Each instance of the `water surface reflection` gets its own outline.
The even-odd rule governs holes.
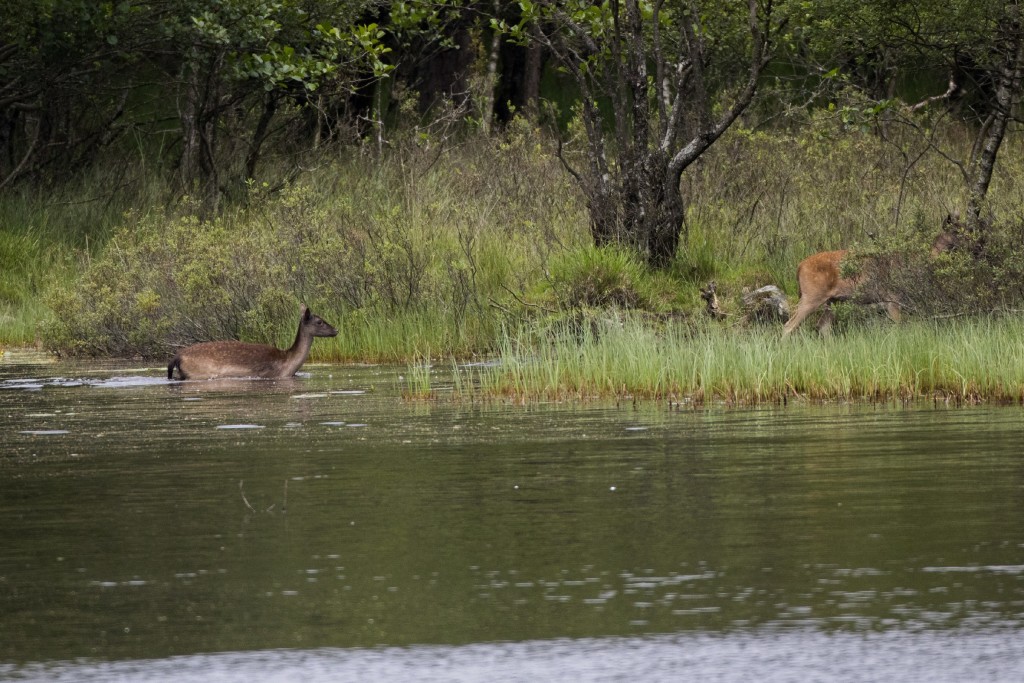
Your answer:
[[[878,680],[880,670],[901,671],[900,680],[966,680],[957,674],[976,666],[985,680],[1020,680],[1024,613],[1024,463],[1019,454],[1024,418],[1019,408],[849,406],[669,411],[664,406],[435,404],[404,402],[393,368],[316,366],[295,380],[166,383],[159,369],[106,367],[87,373],[61,365],[0,367],[0,548],[0,677],[69,680],[180,680],[201,670],[218,674],[202,680],[337,680],[338,671],[366,671],[358,680],[665,680],[681,667],[704,680],[809,680],[792,672],[819,670],[825,680]]]
[[[306,683],[417,681],[421,683],[465,683],[491,681],[534,683],[538,681],[643,681],[647,683],[672,683],[685,680],[712,683],[736,681],[870,683],[897,681],[1016,683],[1024,679],[1024,645],[1002,632],[860,634],[780,631],[723,635],[710,634],[493,643],[452,646],[385,647],[370,649],[281,650],[174,657],[166,659],[108,663],[52,663],[27,667],[18,671],[18,680],[58,683],[106,683],[116,681],[249,683],[253,681],[291,683],[299,672]]]

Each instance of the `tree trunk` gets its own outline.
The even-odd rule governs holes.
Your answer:
[[[611,3],[611,29],[594,36],[569,13],[553,11],[549,23],[538,26],[544,46],[563,64],[579,88],[581,105],[579,111],[586,139],[585,166],[577,170],[563,156],[559,145],[559,157],[587,196],[595,245],[615,242],[635,248],[650,265],[664,268],[672,263],[684,232],[684,204],[679,185],[683,171],[721,137],[753,100],[760,77],[772,54],[772,4],[748,0],[746,13],[751,42],[744,78],[730,104],[716,109],[711,84],[705,73],[709,65],[705,36],[694,13],[676,14],[675,29],[682,38],[677,52],[670,56],[661,40],[661,0],[648,7],[635,0]],[[652,112],[651,65],[658,90],[657,116]],[[599,101],[612,110],[607,126]],[[589,62],[599,56],[603,59],[598,69]]]
[[[607,192],[598,191],[594,196],[588,197],[588,210],[591,220],[591,232],[595,245],[599,247],[619,242],[620,228],[617,209],[618,205],[617,197]]]
[[[503,41],[500,52],[500,75],[497,82],[495,102],[495,113],[497,121],[508,124],[516,113],[523,114],[530,119],[535,119],[539,112],[540,86],[545,54],[540,36],[534,36],[530,43],[524,46],[508,41]]]
[[[677,182],[674,188],[667,187],[661,201],[658,206],[659,211],[654,218],[653,223],[650,227],[649,250],[651,264],[659,268],[664,268],[670,265],[678,249],[683,232],[684,206]]]
[[[184,78],[184,94],[179,113],[182,130],[182,148],[178,171],[179,175],[179,183],[181,190],[188,193],[199,174],[200,134],[199,127],[200,111],[200,89],[198,72],[194,64],[185,67],[186,71]]]
[[[427,113],[448,101],[452,101],[457,108],[466,102],[469,95],[468,77],[476,54],[472,47],[471,23],[465,13],[462,18],[445,28],[445,40],[450,41],[451,47],[444,47],[434,52],[415,67],[412,74],[412,82],[419,95],[419,109],[421,113]]]
[[[543,50],[540,44],[532,41],[526,48],[526,64],[523,77],[521,106],[525,111],[527,117],[535,118],[539,112],[540,86],[543,69]]]
[[[484,105],[481,113],[481,128],[485,134],[490,132],[494,116],[498,66],[500,54],[501,40],[501,32],[495,29],[492,34],[490,49],[488,54],[486,75],[484,86]],[[498,0],[495,0],[494,6],[495,16],[500,12],[501,4]]]
[[[984,134],[984,141],[977,159],[972,166],[974,170],[967,207],[966,224],[968,231],[977,234],[982,230],[981,213],[994,170],[997,155],[1003,140],[1024,80],[1024,39],[1020,18],[1014,16],[1009,33],[1011,37],[1008,46],[1008,53],[1005,63],[1001,66],[996,87],[996,101],[990,124]]]
[[[245,176],[244,180],[255,179],[256,167],[260,158],[262,146],[268,135],[268,129],[277,109],[277,96],[273,93],[267,93],[262,112],[253,135],[246,161]]]

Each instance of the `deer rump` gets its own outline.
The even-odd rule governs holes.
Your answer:
[[[844,279],[841,274],[842,261],[849,255],[849,249],[817,253],[804,259],[798,266],[797,275],[800,299],[796,311],[784,327],[783,337],[788,336],[812,313],[820,307],[826,308],[817,323],[818,331],[827,336],[835,316],[830,306],[833,301],[850,301],[861,304],[879,304],[894,322],[900,321],[900,302],[891,290],[894,275],[906,278],[907,274],[913,275],[913,258],[907,254],[887,254],[867,256],[862,259],[856,274]],[[932,260],[943,253],[959,249],[972,240],[956,216],[950,215],[945,219],[943,228],[933,242],[929,253]]]
[[[841,277],[842,260],[850,254],[847,249],[815,254],[801,261],[796,270],[800,297],[796,310],[784,327],[783,337],[789,335],[809,316],[821,307],[825,308],[817,324],[818,331],[824,335],[828,334],[835,317],[830,305],[837,301],[850,301],[860,304],[880,304],[893,321],[900,322],[900,305],[892,294],[878,287],[879,275],[887,272],[893,265],[891,258],[877,257],[867,257],[862,260],[859,272],[849,277]]]

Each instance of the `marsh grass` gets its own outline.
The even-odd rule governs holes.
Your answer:
[[[27,226],[15,231],[0,231],[0,342],[21,345],[33,344],[39,341],[38,323],[51,314],[44,301],[45,292],[55,283],[72,284],[77,272],[77,253],[74,247],[40,227]]]
[[[100,252],[111,232],[123,222],[124,212],[131,206],[140,204],[159,205],[168,190],[161,180],[130,164],[114,163],[96,168],[73,181],[59,186],[24,187],[4,193],[0,198],[0,344],[25,345],[39,343],[44,334],[40,324],[53,317],[53,310],[46,300],[49,292],[58,287],[73,288],[94,255]]]
[[[403,396],[407,399],[429,399],[435,397],[434,386],[432,380],[433,366],[428,355],[409,364],[405,376],[405,386],[403,390]]]
[[[628,396],[675,400],[748,402],[838,398],[882,399],[934,395],[959,400],[1013,397],[1020,383],[1011,319],[942,322],[887,326],[868,316],[843,315],[831,341],[806,332],[782,346],[778,329],[704,323],[699,289],[714,278],[728,321],[741,320],[741,289],[775,283],[796,299],[795,264],[816,250],[868,245],[874,232],[886,240],[928,243],[965,190],[955,168],[936,154],[926,154],[910,169],[894,138],[847,127],[823,115],[787,130],[760,132],[735,127],[685,174],[686,238],[669,269],[652,272],[631,252],[591,246],[585,205],[542,134],[520,121],[495,137],[469,135],[447,148],[411,145],[377,156],[358,149],[309,160],[314,169],[286,187],[253,181],[243,199],[208,217],[186,198],[173,200],[158,180],[121,180],[102,173],[50,196],[43,192],[0,198],[0,343],[32,343],[40,334],[50,348],[65,353],[166,357],[177,345],[227,337],[286,346],[293,340],[298,303],[303,300],[341,332],[314,345],[312,360],[385,362],[402,365],[498,357],[502,368],[459,369],[453,395],[546,398]],[[990,195],[992,213],[1024,224],[1024,142],[1014,137],[1005,142]],[[996,289],[970,269],[948,268],[942,279],[952,294],[974,276],[975,288],[996,292],[1003,308],[1020,308],[1017,290]],[[437,377],[421,368],[410,371],[409,395],[437,395]],[[969,147],[969,131],[953,124],[932,138],[950,149]],[[1018,243],[1008,231],[1007,250]]]
[[[600,333],[557,333],[544,344],[523,335],[505,338],[498,367],[480,374],[478,383],[465,385],[483,397],[506,397],[518,400],[542,400],[630,398],[696,403],[719,401],[738,404],[777,403],[793,400],[858,400],[881,401],[929,399],[961,402],[992,401],[1021,401],[1024,397],[1024,320],[1007,317],[953,322],[913,322],[902,325],[871,324],[825,340],[809,333],[783,341],[777,330],[740,330],[709,326],[698,329],[676,325],[659,330],[628,318],[606,326]]]
[[[300,300],[340,329],[338,337],[313,347],[313,360],[404,362],[430,347],[439,356],[467,357],[491,351],[504,315],[522,315],[524,291],[543,278],[542,270],[552,251],[577,248],[585,234],[578,222],[582,214],[571,197],[562,197],[567,180],[550,157],[534,158],[532,145],[524,137],[495,148],[490,140],[476,141],[480,148],[452,148],[435,167],[427,157],[352,160],[278,191],[253,183],[247,204],[211,218],[200,218],[186,199],[167,210],[132,211],[73,285],[55,287],[47,298],[56,315],[46,330],[50,347],[66,353],[161,356],[181,345],[209,339],[238,338],[281,346],[290,342]],[[552,194],[537,193],[526,183],[542,181]],[[517,177],[500,171],[511,163],[525,172]]]

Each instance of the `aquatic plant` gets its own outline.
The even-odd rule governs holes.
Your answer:
[[[745,330],[674,325],[658,330],[628,318],[595,333],[589,329],[574,332],[558,331],[542,343],[524,336],[510,336],[502,343],[499,366],[481,373],[476,384],[467,384],[466,393],[523,400],[548,400],[606,398],[649,399],[683,403],[722,401],[733,403],[783,402],[793,400],[911,400],[924,398],[970,402],[983,400],[1014,401],[1024,400],[1024,347],[1018,342],[1024,333],[1024,320],[1014,317],[963,320],[952,323],[919,321],[897,326],[880,323],[856,328],[828,340],[805,334],[782,342],[778,329]]]

